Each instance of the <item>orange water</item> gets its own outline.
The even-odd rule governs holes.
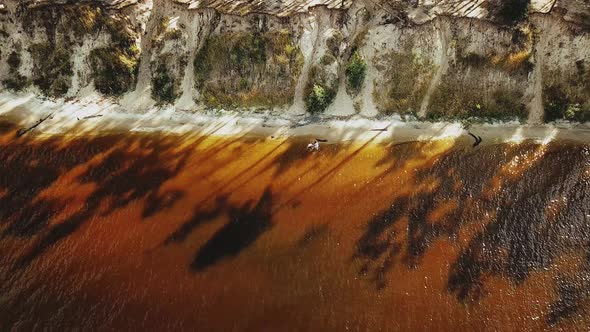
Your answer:
[[[307,153],[304,140],[127,135],[87,138],[15,138],[11,127],[2,126],[0,144],[0,330],[80,330],[350,331],[486,331],[589,330],[590,290],[590,148],[586,145],[570,143],[471,146],[448,141],[386,145],[372,143],[323,145],[318,153]]]

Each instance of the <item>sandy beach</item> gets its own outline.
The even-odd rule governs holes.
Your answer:
[[[308,115],[277,111],[272,112],[255,110],[242,112],[220,110],[192,112],[169,107],[154,107],[143,112],[127,110],[110,99],[100,97],[92,94],[77,100],[49,100],[32,93],[22,94],[0,93],[0,120],[11,122],[25,129],[33,126],[42,119],[48,118],[32,130],[36,135],[59,135],[72,136],[130,132],[144,132],[165,133],[181,135],[206,135],[223,137],[241,135],[274,138],[306,137],[324,139],[331,143],[357,141],[394,142],[424,141],[445,139],[460,140],[471,140],[462,122],[441,122],[405,121],[398,116],[385,116],[369,118],[358,115],[346,116],[326,116],[312,117]],[[470,124],[469,131],[483,138],[484,144],[508,142],[517,143],[529,140],[542,143],[547,143],[556,140],[568,140],[580,142],[590,142],[590,126],[586,124],[559,123],[533,126],[526,125],[516,122]]]

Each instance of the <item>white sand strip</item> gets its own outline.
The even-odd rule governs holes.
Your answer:
[[[23,127],[30,126],[49,114],[54,115],[33,131],[35,134],[50,135],[97,135],[115,132],[155,132],[179,134],[226,136],[248,135],[270,137],[315,137],[334,142],[353,141],[398,142],[450,139],[471,140],[461,123],[404,122],[397,116],[378,118],[365,118],[357,116],[347,118],[325,117],[312,120],[308,117],[285,114],[272,114],[268,113],[211,111],[192,113],[169,108],[153,108],[143,113],[127,112],[119,105],[108,99],[92,96],[73,102],[47,100],[32,94],[22,94],[0,93],[0,120],[12,122]],[[484,143],[519,142],[530,140],[546,143],[555,140],[569,140],[590,143],[590,129],[589,125],[574,125],[566,123],[531,126],[513,123],[480,124],[472,125],[469,130],[473,133],[482,137]]]

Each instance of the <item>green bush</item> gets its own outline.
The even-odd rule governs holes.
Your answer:
[[[569,104],[567,109],[566,109],[564,118],[569,121],[579,122],[581,123],[590,122],[590,103],[586,101],[586,103],[582,105],[578,103],[570,105]]]
[[[314,114],[320,113],[324,111],[330,104],[335,96],[334,90],[327,89],[320,85],[314,84],[311,90],[306,99],[306,108],[309,113]]]
[[[109,33],[111,37],[112,42],[117,46],[122,49],[128,49],[136,45],[136,40],[133,35],[133,32],[129,28],[131,25],[127,18],[121,18],[109,17],[105,23],[105,28]]]
[[[340,47],[344,37],[343,36],[340,32],[336,32],[335,34],[326,39],[326,46],[328,51],[331,56],[338,57],[340,54]]]
[[[33,59],[33,83],[37,86],[47,95],[54,97],[60,97],[66,94],[71,84],[71,77],[73,73],[70,50],[48,43],[40,43],[31,45],[29,49]]]
[[[63,28],[74,32],[77,37],[81,37],[87,34],[94,33],[98,31],[106,19],[106,13],[104,9],[98,6],[87,4],[81,4],[83,5],[65,6],[62,12],[66,19],[63,23]]]
[[[312,114],[323,113],[333,101],[337,93],[338,79],[325,70],[325,67],[316,65],[310,69],[309,78],[305,90],[305,98],[306,110]]]
[[[216,44],[217,38],[213,37],[212,39],[207,39],[204,44],[198,52],[194,60],[194,75],[196,87],[199,89],[203,89],[210,76],[211,72],[217,64],[212,57],[214,52],[213,49],[217,46]]]
[[[169,40],[177,40],[181,39],[182,35],[182,31],[178,29],[174,29],[166,32],[164,36],[164,39]]]
[[[582,96],[578,96],[574,91],[566,89],[563,84],[558,84],[557,83],[547,86],[543,90],[543,97],[545,112],[545,121],[548,122],[559,120],[565,120],[584,123],[590,121],[590,102]]]
[[[178,92],[177,94],[174,78],[171,76],[167,67],[164,63],[160,63],[152,73],[152,97],[159,103],[173,103],[178,97]]]
[[[154,48],[161,50],[164,46],[166,41],[178,41],[182,40],[183,34],[181,29],[177,28],[173,28],[170,26],[171,18],[167,16],[160,18],[160,19],[156,27],[156,32],[153,41]],[[180,27],[185,28],[181,23]]]
[[[324,54],[320,60],[320,64],[321,64],[324,66],[328,66],[336,62],[336,58],[330,54],[326,53],[327,54]]]
[[[359,92],[364,82],[366,74],[367,66],[364,60],[357,51],[355,52],[350,59],[346,66],[345,72],[347,77],[348,89],[355,93],[355,94]]]
[[[139,50],[135,47],[131,47],[127,49],[122,49],[116,46],[112,46],[92,50],[89,57],[95,88],[100,92],[106,95],[113,96],[118,96],[132,89],[135,84],[138,69],[139,55]]]
[[[12,72],[17,71],[20,67],[22,60],[21,62],[21,57],[19,53],[15,51],[11,52],[7,60],[7,62],[10,68],[9,70]]]
[[[21,58],[19,53],[15,51],[12,51],[7,60],[9,67],[9,73],[8,78],[2,81],[5,88],[12,91],[20,91],[27,87],[30,83],[28,79],[24,76],[19,73],[19,69],[21,65]]]
[[[30,85],[30,81],[24,76],[19,74],[15,74],[10,78],[7,79],[2,82],[5,88],[11,91],[15,91],[16,92],[21,91]]]
[[[513,25],[523,21],[527,19],[528,17],[530,2],[530,0],[501,0],[500,3],[496,9],[497,15],[501,22],[508,25]]]

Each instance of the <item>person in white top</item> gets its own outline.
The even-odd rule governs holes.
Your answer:
[[[319,143],[316,139],[313,143],[309,143],[307,146],[307,148],[309,151],[313,151],[315,149],[317,151],[319,151]]]

